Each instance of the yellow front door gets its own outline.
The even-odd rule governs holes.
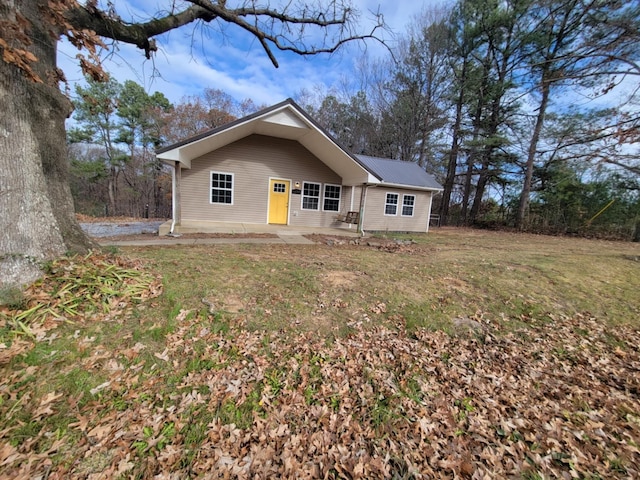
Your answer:
[[[271,224],[287,224],[288,217],[289,197],[290,181],[277,179],[271,179],[270,182],[269,209],[269,217],[268,222]]]

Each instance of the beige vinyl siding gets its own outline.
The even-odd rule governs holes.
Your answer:
[[[364,222],[363,228],[366,231],[426,232],[427,228],[431,206],[432,193],[428,192],[390,188],[379,186],[367,188]],[[398,195],[398,203],[396,215],[385,215],[385,205],[387,193],[393,193]],[[415,197],[413,216],[402,216],[403,195],[414,195]]]
[[[341,185],[341,178],[296,141],[258,135],[252,135],[193,160],[191,169],[182,170],[181,192],[182,220],[195,221],[193,220],[266,224],[268,219],[269,178],[277,178],[291,181],[291,189],[295,189],[295,183],[299,181],[301,190],[304,181],[321,183],[321,194],[325,183]],[[302,195],[291,193],[289,205],[289,225],[310,226],[337,226],[335,220],[336,212],[322,212],[322,194],[320,200],[320,209],[316,211],[301,210]],[[233,173],[233,205],[211,204],[211,171]],[[346,189],[342,187],[340,211],[344,209]]]

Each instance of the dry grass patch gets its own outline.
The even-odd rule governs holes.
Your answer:
[[[323,281],[327,284],[329,288],[336,289],[350,289],[356,287],[359,275],[358,273],[350,271],[331,271],[326,273],[322,276]]]

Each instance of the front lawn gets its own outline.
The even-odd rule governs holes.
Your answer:
[[[0,353],[0,478],[377,478],[633,478],[640,475],[640,357],[640,245],[634,244],[439,228],[402,245],[375,239],[368,245],[226,245],[122,248],[120,268],[91,274],[109,281],[108,289],[61,277],[66,273],[89,276],[91,259],[74,259],[52,269],[51,277],[28,298],[11,301],[12,308],[51,313],[33,317],[3,307]],[[82,292],[84,302],[72,302],[66,291]]]

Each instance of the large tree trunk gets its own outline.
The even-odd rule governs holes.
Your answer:
[[[463,61],[462,69],[460,77],[463,80],[460,82],[458,98],[456,104],[456,113],[455,120],[452,132],[452,138],[451,149],[448,162],[447,170],[447,174],[444,186],[442,202],[440,212],[442,225],[447,225],[449,222],[449,212],[451,199],[451,195],[453,191],[458,164],[459,145],[461,133],[462,113],[464,104],[465,84],[467,65],[467,57]]]
[[[442,201],[440,209],[441,225],[449,225],[449,213],[452,193],[454,188],[457,169],[459,146],[459,142],[458,138],[460,129],[461,107],[460,109],[456,114],[456,119],[453,131],[452,147],[449,156],[447,167],[447,173],[444,186]]]
[[[39,60],[34,70],[46,83],[36,83],[25,77],[17,67],[0,61],[0,172],[0,208],[3,232],[0,236],[0,285],[26,285],[41,275],[41,262],[58,257],[68,251],[86,251],[92,244],[80,228],[75,219],[72,199],[68,182],[68,169],[66,153],[65,119],[71,113],[71,104],[58,89],[56,78],[56,43],[42,25],[39,7],[48,2],[40,1],[0,3],[0,17],[11,18],[18,11],[31,22],[32,52]]]
[[[523,187],[520,196],[518,209],[516,219],[516,227],[521,230],[525,228],[527,221],[527,215],[530,202],[534,165],[536,160],[537,148],[545,117],[550,93],[551,85],[547,78],[546,72],[542,77],[542,96],[534,128],[528,149],[527,161],[525,167],[524,174]]]
[[[467,157],[466,164],[466,170],[464,180],[464,186],[462,203],[461,214],[461,220],[463,225],[468,225],[468,216],[470,197],[471,199],[472,182],[474,170],[474,153],[470,152]]]
[[[485,157],[482,162],[481,168],[478,173],[478,179],[476,189],[469,219],[472,224],[477,222],[480,212],[485,189],[489,180],[489,166],[491,151],[484,153]]]

